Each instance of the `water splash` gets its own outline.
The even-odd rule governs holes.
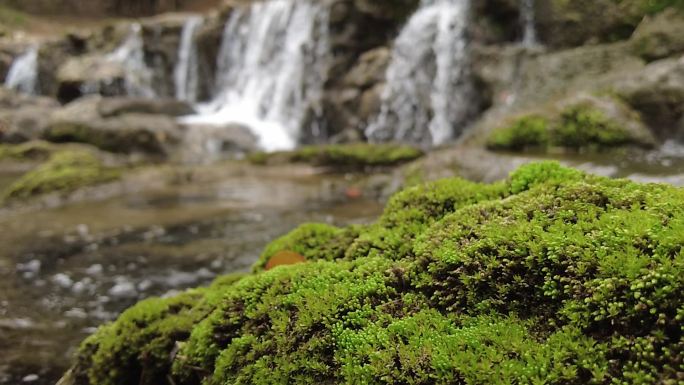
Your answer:
[[[145,61],[144,42],[142,35],[142,28],[139,23],[132,24],[127,39],[115,51],[107,55],[106,60],[112,62],[121,64],[124,70],[124,84],[127,95],[149,98],[153,98],[157,95],[153,87],[153,72],[147,65]]]
[[[198,68],[199,64],[197,44],[194,39],[197,31],[205,20],[199,16],[195,16],[187,19],[183,27],[181,35],[181,41],[178,53],[178,61],[174,71],[175,93],[176,99],[193,103],[197,101],[198,96],[199,72]]]
[[[470,4],[468,0],[423,0],[419,9],[410,19],[395,42],[391,61],[386,74],[387,84],[382,97],[381,114],[366,128],[366,136],[373,141],[402,141],[430,145],[439,145],[451,138],[464,126],[471,114],[474,89],[470,81],[467,42],[466,36]]]
[[[537,45],[536,21],[535,12],[535,0],[521,0],[520,6],[521,24],[522,24],[523,32],[522,44],[526,47],[532,47]]]
[[[17,57],[13,62],[6,77],[4,85],[8,88],[16,90],[23,93],[33,95],[37,93],[38,83],[38,68],[39,46],[31,46],[25,53]]]
[[[317,0],[273,0],[265,2],[256,2],[247,8],[234,10],[226,24],[217,64],[217,87],[213,101],[198,107],[200,114],[182,119],[183,122],[219,125],[240,124],[248,127],[258,139],[260,147],[266,150],[289,149],[295,147],[315,103],[320,100],[327,67],[328,47],[328,8]]]

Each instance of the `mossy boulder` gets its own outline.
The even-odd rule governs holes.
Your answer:
[[[598,97],[585,95],[552,107],[542,113],[535,113],[519,116],[511,120],[508,124],[493,131],[488,138],[487,146],[491,149],[498,150],[522,151],[530,149],[545,151],[556,148],[587,151],[628,146],[647,148],[653,147],[656,141],[653,135],[641,120],[640,116],[621,101],[611,97]]]
[[[254,163],[259,164],[306,163],[316,166],[345,169],[362,169],[366,167],[386,167],[398,165],[409,162],[423,156],[423,151],[408,145],[392,144],[351,143],[347,144],[305,146],[293,151],[269,153],[257,153],[250,156],[249,160]]]
[[[0,161],[10,161],[27,162],[42,161],[46,160],[60,148],[57,145],[42,141],[33,141],[20,144],[0,144]]]
[[[668,10],[652,17],[645,18],[634,33],[631,39],[631,43],[636,54],[649,61],[657,60],[678,54],[684,52],[684,12],[672,9]]]
[[[38,195],[56,192],[70,192],[79,188],[112,181],[120,178],[120,170],[108,167],[92,152],[85,150],[64,150],[56,152],[50,156],[46,162],[24,175],[5,190],[0,201],[4,201],[29,198]]]
[[[538,27],[540,31],[540,35],[544,42],[554,47],[563,47],[576,46],[592,42],[611,42],[629,39],[632,34],[645,16],[658,14],[664,10],[671,9],[681,12],[684,6],[681,0],[550,0],[537,2]]]
[[[684,326],[684,190],[665,185],[648,185],[593,176],[549,162],[525,166],[513,173],[507,181],[485,186],[455,178],[410,188],[393,197],[377,224],[352,228],[349,238],[339,237],[345,229],[307,225],[268,246],[264,255],[291,248],[308,257],[308,262],[226,279],[206,289],[191,290],[173,298],[146,300],[127,311],[115,322],[104,326],[81,345],[76,364],[62,383],[71,384],[376,384],[679,384],[683,376]]]

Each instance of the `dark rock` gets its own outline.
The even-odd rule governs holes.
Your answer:
[[[133,113],[145,114],[164,115],[176,117],[191,114],[195,112],[193,107],[187,103],[173,99],[153,99],[129,97],[115,97],[111,98],[105,98],[101,99],[98,105],[97,110],[100,116],[107,118]]]

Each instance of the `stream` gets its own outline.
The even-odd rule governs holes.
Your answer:
[[[222,180],[168,186],[150,191],[102,200],[76,203],[53,209],[8,211],[0,215],[0,349],[0,384],[54,384],[67,367],[79,342],[103,323],[114,319],[123,310],[143,298],[170,294],[188,288],[207,284],[218,275],[247,270],[268,242],[305,222],[315,221],[339,225],[370,222],[381,213],[381,203],[370,199],[347,199],[342,191],[348,183],[349,176],[287,173],[283,176],[238,174]],[[0,183],[7,183],[14,175],[1,172]]]

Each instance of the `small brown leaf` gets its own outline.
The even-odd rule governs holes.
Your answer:
[[[270,270],[278,266],[285,265],[292,265],[300,263],[306,262],[306,258],[300,254],[292,251],[285,251],[287,250],[278,252],[272,256],[269,260],[266,265],[265,270]]]

